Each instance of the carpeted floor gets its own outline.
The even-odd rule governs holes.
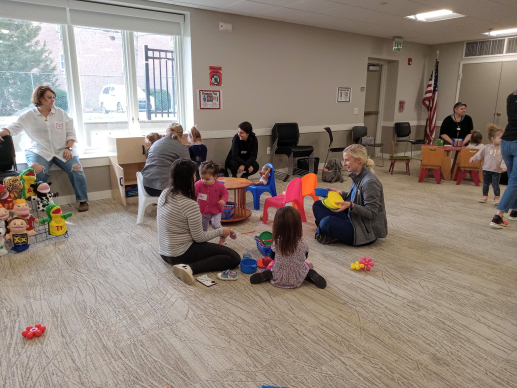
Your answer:
[[[430,178],[421,184],[416,183],[418,162],[412,162],[412,177],[405,176],[402,164],[391,177],[387,165],[376,172],[384,185],[390,236],[367,248],[353,248],[340,245],[322,246],[313,239],[315,230],[311,198],[305,199],[308,219],[303,232],[310,246],[309,260],[327,280],[329,286],[323,291],[306,282],[300,289],[284,290],[265,284],[254,286],[249,283],[249,275],[240,274],[237,282],[221,282],[209,289],[199,283],[189,287],[178,280],[157,253],[156,210],[150,207],[144,225],[136,226],[137,206],[124,207],[110,200],[92,202],[88,213],[75,213],[69,221],[70,238],[35,244],[27,252],[0,257],[0,385],[7,388],[140,387],[258,387],[265,385],[296,387],[507,387],[517,387],[517,220],[507,230],[494,230],[487,227],[495,211],[494,204],[478,204],[482,189],[468,180],[457,187],[453,181],[437,185]],[[253,236],[272,227],[260,224],[258,211],[248,221],[235,225],[237,233],[255,231],[227,244],[241,254],[247,251],[259,259]],[[377,264],[372,272],[351,272],[349,264],[367,255]],[[24,327],[40,323],[48,328],[42,337],[28,341],[20,335]],[[351,180],[334,186],[348,189]],[[281,192],[286,184],[276,181]],[[248,194],[248,206],[252,207],[252,197]],[[214,272],[207,275],[217,280]]]

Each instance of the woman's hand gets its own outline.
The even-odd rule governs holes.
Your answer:
[[[243,165],[241,165],[238,170],[238,173],[240,173],[244,171],[245,170],[245,166]]]
[[[223,206],[227,203],[225,201],[221,199],[221,200],[218,201],[218,204],[222,206]]]
[[[222,230],[223,230],[223,234],[222,237],[225,238],[231,235],[232,231],[233,230],[229,227],[223,227]]]
[[[63,152],[63,156],[67,161],[71,159],[72,157],[72,151],[68,149],[65,149]]]
[[[248,172],[251,173],[252,173],[253,169],[253,168],[251,165],[248,169]]]
[[[342,195],[343,192],[340,190],[333,188],[331,188],[327,187],[326,189],[330,191],[335,192],[341,195]]]
[[[341,205],[341,207],[340,208],[336,210],[332,210],[332,211],[338,213],[336,212],[341,212],[351,207],[351,202],[345,201],[347,202],[336,202],[337,205]]]

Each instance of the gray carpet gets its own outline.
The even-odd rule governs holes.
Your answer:
[[[136,205],[124,207],[110,200],[92,202],[88,213],[75,213],[69,221],[70,238],[33,244],[28,252],[0,257],[0,385],[7,388],[70,387],[259,387],[263,384],[292,387],[517,387],[517,220],[506,230],[493,230],[487,227],[495,210],[494,204],[477,204],[482,190],[467,180],[457,187],[453,181],[436,185],[431,177],[419,185],[416,178],[418,163],[414,161],[410,178],[399,165],[392,177],[385,168],[378,168],[378,176],[384,184],[390,236],[367,248],[353,248],[340,245],[322,246],[313,239],[315,229],[310,198],[305,199],[308,219],[303,231],[310,246],[309,260],[327,280],[329,286],[323,291],[306,282],[300,289],[284,290],[265,284],[251,286],[248,275],[240,274],[237,282],[221,282],[209,289],[199,283],[188,287],[173,276],[171,267],[162,261],[157,252],[156,210],[150,207],[143,226],[136,226]],[[238,233],[256,230],[227,244],[242,254],[248,251],[256,258],[260,258],[252,236],[272,227],[260,224],[258,211],[248,221],[235,225]],[[350,271],[350,264],[365,255],[373,258],[376,265],[371,272]],[[48,328],[41,338],[27,340],[20,335],[26,326],[43,323]],[[350,181],[335,186],[349,188]],[[278,180],[279,192],[286,186]],[[248,194],[248,206],[252,207],[252,197]]]

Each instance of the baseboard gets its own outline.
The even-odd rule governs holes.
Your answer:
[[[89,192],[88,194],[88,198],[90,202],[93,201],[112,198],[112,194],[111,190],[104,190],[106,191]],[[59,196],[54,199],[54,202],[60,205],[71,204],[77,203],[76,202],[76,198],[75,194],[71,195]]]

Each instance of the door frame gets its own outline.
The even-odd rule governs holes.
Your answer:
[[[376,142],[380,142],[382,138],[382,128],[384,108],[386,88],[387,74],[387,69],[388,61],[384,60],[377,59],[371,58],[367,58],[367,68],[369,63],[373,63],[381,65],[381,74],[379,94],[379,102],[377,124],[375,135]],[[375,147],[375,152],[374,157],[381,157],[382,149]],[[364,112],[363,114],[363,122],[364,120]]]

